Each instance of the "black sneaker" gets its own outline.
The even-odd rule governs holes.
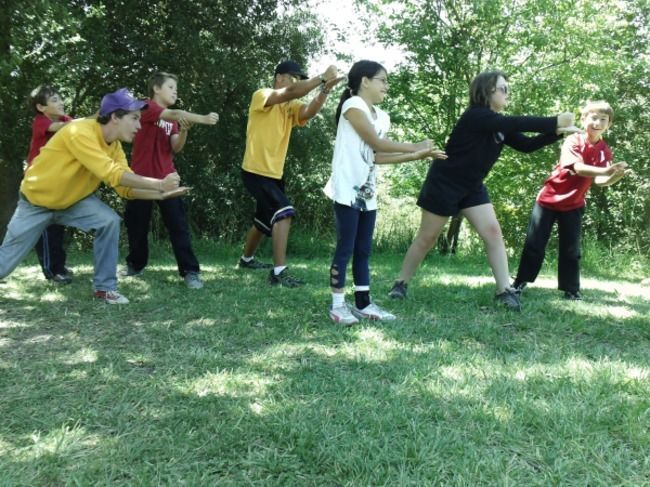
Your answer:
[[[527,285],[527,283],[528,282],[515,280],[512,285],[512,289],[517,296],[520,297]]]
[[[304,281],[294,276],[290,275],[286,267],[280,274],[276,275],[275,274],[272,268],[269,275],[269,283],[272,285],[280,285],[284,287],[293,288],[301,286],[305,284]]]
[[[264,263],[259,261],[254,258],[249,261],[246,261],[242,258],[240,258],[238,268],[243,269],[249,269],[253,270],[268,269],[273,268],[273,265],[269,263]]]
[[[48,280],[56,284],[65,285],[70,284],[72,281],[72,276],[71,278],[69,274],[54,274],[53,276],[48,278]]]
[[[137,270],[131,266],[132,265],[127,264],[126,268],[121,271],[120,274],[121,277],[139,277],[143,275],[144,271],[144,269]]]
[[[390,298],[397,299],[405,299],[407,296],[407,291],[408,285],[403,281],[396,281],[388,294]]]
[[[506,289],[504,292],[495,295],[495,299],[501,303],[507,308],[514,311],[521,311],[521,304],[518,296],[514,290],[510,289]]]
[[[574,301],[580,301],[584,299],[579,291],[573,292],[569,291],[565,291],[564,294],[564,299]]]
[[[64,266],[64,270],[63,274],[68,276],[73,278],[74,274],[73,270]]]

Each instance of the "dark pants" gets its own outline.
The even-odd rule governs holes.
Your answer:
[[[574,293],[580,290],[580,268],[581,224],[584,207],[569,211],[561,212],[544,208],[535,202],[527,231],[526,241],[522,253],[516,280],[524,282],[534,282],[541,268],[544,259],[546,246],[550,237],[553,224],[557,221],[558,229],[559,256],[558,261],[558,289]]]
[[[167,229],[178,267],[179,275],[184,276],[189,272],[200,272],[198,261],[192,249],[190,233],[183,201],[180,197],[172,199],[157,201],[164,224]],[[128,265],[137,271],[141,270],[147,265],[149,255],[148,236],[153,206],[153,201],[145,200],[129,200],[126,205],[125,214],[125,224],[127,229],[129,245],[129,254],[126,259]]]
[[[347,265],[352,257],[353,261],[352,267],[355,286],[370,286],[369,259],[376,218],[376,211],[361,211],[335,202],[334,208],[337,236],[337,244],[330,272],[330,285],[334,288],[340,289],[345,286],[346,272]]]
[[[54,224],[47,227],[39,239],[35,247],[35,250],[44,275],[47,279],[51,279],[56,274],[64,275],[66,272],[65,268],[66,260],[66,253],[63,247],[64,235],[65,226]]]

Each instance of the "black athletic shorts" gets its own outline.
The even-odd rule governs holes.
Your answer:
[[[454,216],[464,209],[485,204],[490,203],[490,200],[487,189],[484,184],[468,187],[435,173],[430,171],[421,190],[416,204],[423,209],[439,216]]]
[[[284,191],[284,181],[263,176],[242,170],[242,178],[245,187],[256,201],[256,209],[253,221],[254,226],[267,236],[271,235],[273,224],[278,221],[295,215],[295,210]]]

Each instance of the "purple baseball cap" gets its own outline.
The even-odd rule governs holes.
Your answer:
[[[119,109],[127,111],[135,111],[145,109],[149,106],[147,104],[144,100],[136,100],[127,88],[121,88],[114,92],[107,94],[102,98],[99,112],[100,116],[106,116]]]

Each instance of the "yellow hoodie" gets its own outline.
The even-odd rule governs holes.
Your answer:
[[[55,210],[66,209],[96,191],[102,181],[112,186],[119,195],[125,198],[130,198],[130,189],[118,185],[125,171],[132,172],[128,165],[125,154],[119,141],[108,144],[104,139],[100,124],[94,119],[82,119],[71,122],[58,131],[42,149],[26,172],[21,187],[21,191],[28,201],[35,205]]]

